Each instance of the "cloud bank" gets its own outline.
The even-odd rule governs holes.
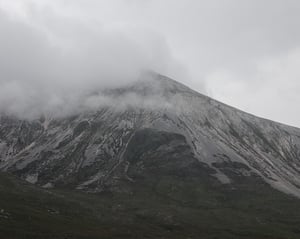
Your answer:
[[[91,80],[77,80],[80,74],[85,75],[99,69],[99,62],[104,58],[102,70],[109,72],[115,62],[124,62],[116,65],[116,69],[113,73],[121,72],[125,76],[136,73],[135,69],[142,68],[146,65],[161,73],[169,76],[201,92],[228,104],[257,115],[285,123],[300,126],[300,115],[297,109],[300,101],[299,71],[300,57],[300,33],[299,29],[300,17],[300,1],[294,0],[209,0],[90,0],[0,0],[0,7],[13,18],[20,20],[14,37],[7,38],[9,42],[27,38],[32,34],[40,40],[26,42],[43,51],[30,51],[31,55],[44,60],[38,61],[42,70],[44,65],[51,64],[47,75],[55,84],[42,81],[49,88],[54,88],[52,95],[47,90],[43,95],[51,95],[43,106],[38,108],[55,108],[51,104],[63,105],[54,102],[66,102],[65,97],[73,92],[82,92],[88,85],[92,88],[98,85],[122,84],[127,81],[126,77],[113,77],[116,81],[112,80],[108,77],[98,77],[102,83]],[[173,55],[185,65],[184,70],[175,62]],[[72,81],[62,81],[63,75],[69,75]],[[32,91],[32,87],[23,88],[16,84],[27,93]],[[133,26],[143,29],[156,29],[154,30],[137,30]],[[110,53],[95,55],[96,51]],[[2,24],[1,39],[4,33]],[[113,51],[119,47],[118,54]],[[1,22],[8,17],[2,16]],[[12,25],[16,19],[8,22]],[[61,89],[62,93],[57,93],[57,89]],[[43,102],[45,98],[36,98]],[[15,109],[19,104],[11,105]],[[85,85],[83,81],[92,83]],[[134,64],[139,67],[129,67]],[[23,44],[15,43],[19,47]],[[19,99],[20,103],[26,102]]]
[[[74,113],[84,109],[92,99],[88,97],[93,93],[108,88],[120,87],[136,80],[143,71],[156,71],[167,75],[180,71],[181,65],[175,61],[164,38],[151,30],[140,29],[128,26],[109,26],[98,24],[94,26],[70,17],[62,16],[51,10],[37,22],[24,19],[17,18],[0,10],[0,112],[24,118],[35,118],[43,114],[54,116],[62,116]],[[107,103],[107,99],[99,98],[97,99]]]

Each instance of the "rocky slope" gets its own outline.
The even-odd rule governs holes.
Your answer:
[[[170,174],[172,177],[185,179],[205,173],[212,181],[234,189],[243,180],[257,180],[262,183],[266,183],[283,192],[300,197],[300,129],[287,126],[253,116],[223,104],[196,92],[183,85],[164,76],[152,74],[127,87],[95,93],[95,99],[106,99],[106,104],[99,105],[96,110],[91,110],[68,117],[54,119],[48,116],[35,120],[22,120],[7,116],[0,116],[0,169],[15,174],[31,183],[39,185],[45,188],[58,187],[73,188],[96,192],[106,191],[123,192],[130,192],[144,180]]]

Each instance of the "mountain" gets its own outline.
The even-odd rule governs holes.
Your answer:
[[[1,170],[12,172],[29,182],[45,187],[63,186],[96,191],[100,191],[107,187],[117,187],[124,180],[135,182],[131,174],[143,174],[150,162],[148,157],[152,157],[159,152],[179,154],[186,152],[186,160],[182,159],[170,162],[162,155],[163,159],[156,162],[152,160],[152,164],[164,164],[180,168],[188,164],[204,165],[210,171],[210,175],[225,184],[231,184],[235,176],[244,177],[258,177],[277,189],[300,197],[300,129],[294,128],[252,116],[202,95],[177,82],[163,76],[154,74],[129,86],[104,92],[115,104],[102,106],[96,110],[61,119],[42,118],[38,120],[30,121],[1,117],[0,122],[0,153],[1,157],[0,166]]]
[[[10,173],[34,185],[32,190],[36,190],[35,197],[51,192],[58,197],[52,201],[68,202],[79,198],[72,208],[94,210],[100,214],[91,216],[90,220],[99,223],[109,231],[108,238],[198,238],[200,234],[205,238],[299,238],[300,215],[298,211],[300,204],[300,129],[256,117],[216,101],[164,76],[152,73],[143,76],[140,80],[124,87],[93,93],[93,102],[102,99],[105,103],[98,105],[96,109],[89,109],[79,114],[61,118],[53,118],[45,116],[35,120],[23,120],[8,116],[2,115],[0,119],[0,168],[2,172]],[[117,236],[115,225],[120,225],[121,234]],[[101,213],[105,219],[98,220]],[[76,188],[76,192],[67,193]],[[3,195],[8,195],[4,189]]]

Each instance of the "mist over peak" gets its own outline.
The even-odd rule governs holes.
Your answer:
[[[0,10],[0,97],[0,113],[12,115],[23,118],[37,118],[41,115],[49,115],[61,117],[93,108],[94,106],[109,104],[110,99],[104,96],[97,97],[97,103],[95,97],[90,95],[94,92],[101,92],[106,89],[122,87],[138,80],[144,71],[153,71],[171,75],[175,72],[181,73],[181,66],[173,57],[164,38],[151,30],[147,31],[132,27],[113,27],[101,25],[94,27],[71,18],[66,19],[54,12],[48,14],[38,21],[23,21]]]

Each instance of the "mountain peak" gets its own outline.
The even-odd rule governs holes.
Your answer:
[[[147,72],[142,74],[137,80],[129,84],[122,87],[114,88],[103,91],[107,94],[121,95],[130,93],[134,93],[141,96],[154,97],[158,95],[168,97],[175,94],[192,93],[196,93],[196,92],[184,85],[172,79],[160,74],[153,72]]]
[[[167,77],[154,73],[148,73],[132,84],[115,89],[107,89],[87,103],[96,102],[94,108],[87,112],[68,117],[51,120],[31,121],[20,121],[7,118],[0,121],[0,169],[13,172],[30,182],[43,186],[51,185],[56,186],[69,185],[75,188],[94,191],[101,191],[106,187],[121,190],[122,179],[127,178],[130,183],[131,179],[127,174],[131,169],[131,158],[127,155],[132,155],[135,146],[140,149],[139,155],[148,163],[152,162],[154,167],[160,168],[160,160],[171,158],[176,158],[176,163],[172,161],[162,161],[180,171],[178,167],[187,164],[187,172],[193,172],[189,164],[195,165],[194,159],[199,163],[199,167],[205,166],[211,176],[223,184],[230,184],[234,185],[246,177],[258,178],[262,181],[281,191],[300,197],[300,130],[282,125],[247,114],[202,95],[181,84]],[[137,157],[132,169],[141,176],[144,170]],[[186,161],[180,162],[179,153],[183,153]],[[156,159],[150,155],[155,155],[160,152]],[[108,101],[106,105],[102,100]]]

